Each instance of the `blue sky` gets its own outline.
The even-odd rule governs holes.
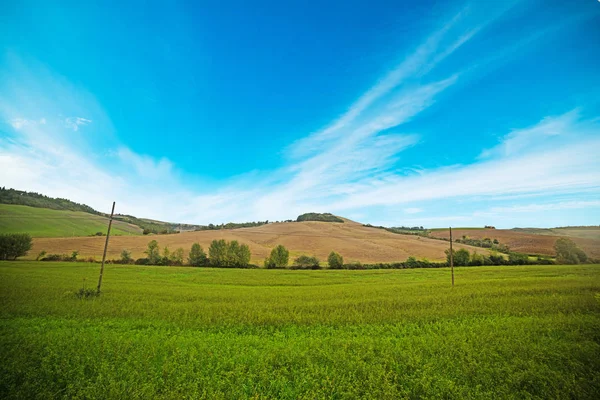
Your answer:
[[[115,199],[118,212],[165,220],[192,223],[292,219],[304,211],[330,212],[363,222],[386,225],[538,227],[600,225],[600,1],[411,1],[277,2],[144,2],[110,7],[106,2],[19,1],[0,4],[0,185],[69,198],[107,212]]]

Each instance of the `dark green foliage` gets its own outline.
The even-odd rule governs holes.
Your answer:
[[[192,246],[188,256],[188,263],[189,265],[198,267],[202,266],[206,266],[208,263],[208,257],[199,243],[194,243]]]
[[[9,234],[0,234],[0,260],[14,260],[18,257],[25,256],[32,246],[32,240],[30,235],[25,233],[13,233]]]
[[[227,251],[228,243],[223,239],[218,240],[213,240],[209,247],[209,262],[211,266],[217,267],[226,266],[227,262]]]
[[[289,260],[289,252],[283,245],[279,245],[272,249],[269,257],[265,259],[264,264],[265,268],[286,268],[288,264]]]
[[[470,262],[470,254],[468,250],[464,249],[460,249],[458,250],[453,250],[453,260],[454,266],[468,266]],[[450,264],[450,251],[448,248],[445,252],[447,257],[447,262],[449,266]]]
[[[529,258],[527,254],[526,254],[511,252],[509,255],[508,263],[511,265],[525,265],[529,264]]]
[[[306,213],[297,217],[297,222],[310,221],[332,222],[336,222],[343,223],[344,221],[340,218],[330,213]]]
[[[584,251],[579,248],[571,239],[565,238],[560,238],[556,240],[554,247],[556,252],[557,262],[561,264],[576,264],[585,263],[588,259],[588,258]]]
[[[312,256],[300,255],[302,256],[300,256],[294,260],[294,265],[293,263],[292,269],[319,269],[320,267],[320,262],[316,257]]]
[[[57,210],[80,211],[98,215],[103,215],[103,214],[86,205],[77,203],[64,198],[53,198],[33,192],[29,192],[12,189],[0,188],[0,203],[5,204],[25,205],[26,206],[41,208],[45,208]]]
[[[342,269],[344,264],[343,262],[343,258],[340,254],[333,251],[329,254],[328,259],[328,264],[330,269]]]

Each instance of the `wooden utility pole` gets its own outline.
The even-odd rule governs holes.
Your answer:
[[[452,279],[452,287],[454,287],[454,277],[453,258],[452,237],[452,230],[450,226],[449,230],[450,234],[450,263]]]
[[[106,256],[110,233],[113,217],[115,206],[115,202],[113,202],[108,228],[105,244],[102,261],[97,290],[97,293],[100,294],[103,274],[104,270],[104,267]]]

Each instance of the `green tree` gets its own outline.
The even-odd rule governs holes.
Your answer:
[[[153,265],[157,265],[159,264],[161,260],[160,253],[160,249],[158,244],[156,240],[153,240],[148,243],[147,248],[147,250],[143,252],[147,255],[148,263],[148,264]]]
[[[246,267],[249,265],[251,257],[251,252],[249,246],[245,244],[242,244],[239,248],[239,253],[237,258],[238,262],[238,267]]]
[[[287,267],[289,260],[289,252],[283,245],[279,245],[272,249],[269,257],[265,259],[265,268],[283,268]]]
[[[465,249],[461,249],[457,250],[453,250],[453,260],[454,266],[468,266],[470,261],[470,253]],[[447,263],[450,264],[450,251],[448,248],[445,252],[447,256]]]
[[[188,263],[189,265],[198,267],[207,265],[208,259],[206,254],[203,249],[199,243],[194,243],[192,246],[188,256]]]
[[[121,251],[121,262],[124,264],[128,264],[132,261],[131,252],[125,249]]]
[[[584,251],[577,246],[575,242],[570,239],[566,238],[559,238],[555,243],[554,247],[556,252],[557,262],[560,264],[578,264],[586,262],[588,258]]]
[[[209,255],[210,265],[218,267],[221,266],[226,266],[227,262],[227,242],[223,239],[218,240],[213,240],[209,248]]]
[[[508,259],[509,264],[514,265],[525,265],[529,263],[529,258],[527,254],[511,252],[510,254],[509,252],[509,261]]]
[[[227,254],[225,266],[232,267],[241,266],[240,251],[240,246],[238,240],[233,240],[227,244]]]
[[[184,249],[182,248],[177,248],[176,250],[172,252],[169,258],[170,264],[172,265],[176,265],[180,266],[183,265],[184,257]]]
[[[32,246],[32,240],[30,234],[22,234],[14,233],[12,234],[0,234],[0,260],[14,260],[18,257],[25,256]]]
[[[333,251],[329,254],[328,259],[328,264],[330,269],[342,269],[343,267],[343,258],[340,254]]]

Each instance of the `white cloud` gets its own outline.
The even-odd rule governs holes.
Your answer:
[[[80,126],[83,126],[88,124],[92,122],[91,120],[85,118],[79,117],[67,117],[65,120],[65,125],[70,128],[74,131],[78,131]]]
[[[600,145],[598,121],[583,119],[578,111],[544,118],[534,126],[515,130],[502,137],[498,145],[485,151],[475,163],[426,170],[407,166],[400,172],[391,168],[400,160],[401,152],[419,144],[419,133],[403,131],[402,125],[433,105],[462,78],[460,73],[437,74],[434,80],[429,74],[444,60],[475,37],[486,23],[469,24],[467,15],[461,13],[431,36],[401,63],[357,100],[348,111],[328,127],[293,144],[290,149],[293,156],[286,167],[263,174],[233,178],[217,187],[208,188],[190,183],[170,160],[140,154],[116,141],[108,154],[91,153],[71,132],[94,121],[89,130],[103,125],[102,135],[112,135],[110,120],[92,96],[44,74],[51,91],[27,96],[39,99],[39,103],[28,109],[23,95],[0,99],[0,117],[11,124],[20,134],[15,141],[0,140],[0,177],[2,185],[41,192],[52,196],[67,197],[105,211],[115,199],[118,212],[165,220],[194,223],[287,219],[308,211],[332,212],[357,218],[368,215],[364,210],[369,207],[396,206],[406,214],[423,214],[423,202],[453,198],[457,199],[536,196],[561,192],[599,191],[600,185],[600,160],[597,156]],[[403,220],[403,225],[449,222],[472,222],[475,215],[441,215]],[[77,117],[30,120],[18,117],[36,115],[39,108],[46,115],[85,115],[89,118]],[[56,110],[52,98],[83,99],[77,104],[65,104],[65,110]],[[18,92],[28,94],[28,87],[23,87]],[[436,208],[427,206],[428,213]]]

